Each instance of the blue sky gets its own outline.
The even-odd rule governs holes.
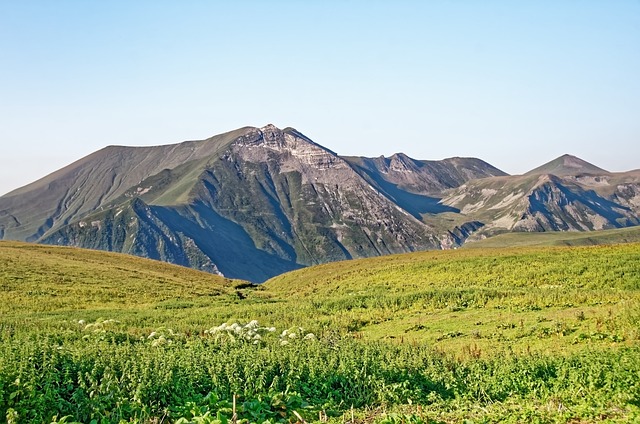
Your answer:
[[[568,152],[613,172],[640,168],[640,1],[470,1],[150,1],[0,0],[0,194],[26,184],[107,145],[158,145],[203,138],[247,125],[262,126],[270,122],[280,127],[292,126],[341,155],[379,156],[401,151],[417,159],[439,159],[455,156],[476,156],[512,174],[521,173]]]

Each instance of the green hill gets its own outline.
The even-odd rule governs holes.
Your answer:
[[[640,242],[640,225],[635,227],[587,232],[548,232],[536,233],[522,232],[506,233],[482,240],[469,243],[463,246],[466,248],[492,248],[497,247],[501,248],[529,246],[584,246],[604,244],[629,243],[635,243]]]
[[[426,341],[445,350],[460,352],[474,347],[490,354],[505,348],[551,352],[569,351],[582,348],[575,340],[600,332],[603,322],[612,319],[617,323],[620,339],[637,340],[638,332],[631,324],[639,312],[640,290],[640,244],[624,244],[615,246],[487,249],[469,249],[423,252],[328,264],[304,269],[281,275],[265,283],[266,290],[280,297],[297,299],[298,304],[309,303],[307,314],[315,314],[318,321],[333,325],[339,323],[367,338],[413,340]]]
[[[240,423],[310,422],[456,423],[461,422],[632,422],[640,413],[640,243],[581,247],[525,247],[423,252],[333,263],[289,272],[256,286],[172,265],[119,254],[69,248],[2,242],[0,246],[0,416],[11,422],[137,422],[223,423],[232,421],[234,402]]]
[[[128,320],[137,320],[136,324],[146,325],[144,316],[153,316],[151,322],[176,317],[175,309],[185,309],[237,300],[236,287],[246,285],[244,281],[227,279],[192,269],[132,256],[84,249],[0,241],[0,284],[3,300],[0,304],[2,323],[27,320],[53,321],[64,319],[90,319],[104,316]]]
[[[426,342],[457,355],[472,346],[485,349],[483,355],[491,355],[505,347],[553,353],[581,349],[575,338],[599,332],[602,322],[613,320],[616,327],[606,335],[628,342],[634,341],[638,331],[628,324],[632,314],[637,313],[640,284],[640,243],[586,247],[541,247],[470,249],[421,252],[339,262],[310,267],[280,275],[258,286],[156,261],[107,252],[10,242],[0,242],[0,280],[5,301],[0,305],[3,321],[84,319],[111,318],[122,320],[135,334],[157,324],[201,332],[215,324],[235,320],[248,321],[256,319],[265,325],[301,326],[318,333],[332,331],[353,333],[370,340],[401,340]],[[564,337],[551,337],[557,329]]]

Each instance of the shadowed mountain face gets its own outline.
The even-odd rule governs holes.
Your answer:
[[[469,180],[495,176],[503,176],[507,174],[481,160],[473,158],[452,158],[439,161],[423,161],[415,160],[403,154],[396,154],[388,158],[383,157],[375,158],[361,158],[357,157],[345,158],[366,180],[382,193],[418,219],[421,219],[423,214],[436,214],[446,212],[460,212],[456,209],[440,203],[440,194],[445,190],[453,187],[457,187]]]
[[[388,158],[341,157],[315,143],[294,129],[279,129],[270,125],[262,128],[246,127],[205,140],[155,147],[107,147],[29,185],[0,197],[0,239],[22,240],[116,251],[157,259],[256,282],[299,267],[331,261],[413,251],[456,247],[468,240],[508,231],[587,230],[637,225],[640,206],[640,173],[611,174],[574,157],[562,157],[525,175],[512,177],[476,158],[453,158],[440,161],[419,161],[400,153]]]
[[[107,205],[144,180],[165,170],[173,169],[183,164],[196,162],[215,155],[236,138],[249,130],[244,128],[203,141],[187,142],[174,145],[151,147],[135,147],[109,146],[94,153],[33,183],[0,197],[0,226],[4,231],[4,238],[19,240],[36,241],[51,229],[70,222]]]

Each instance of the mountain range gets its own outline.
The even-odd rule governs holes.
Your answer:
[[[585,231],[640,225],[640,170],[613,174],[573,156],[564,155],[523,175],[512,176],[477,158],[453,158],[436,161],[415,160],[400,152],[388,158],[342,157],[316,143],[295,129],[268,125],[262,128],[246,127],[204,140],[154,147],[109,146],[28,185],[0,197],[0,239],[15,240],[107,250],[157,259],[257,283],[289,270],[325,262],[421,250],[456,248],[466,243],[506,232]]]

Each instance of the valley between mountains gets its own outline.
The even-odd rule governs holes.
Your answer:
[[[567,154],[523,175],[511,176],[479,159],[458,157],[437,161],[415,160],[400,152],[388,158],[343,157],[316,143],[295,129],[268,125],[262,128],[246,127],[204,140],[154,147],[109,146],[24,187],[0,197],[0,239],[107,250],[156,259],[238,279],[260,282],[290,270],[334,261],[424,250],[455,248],[504,233],[566,231],[581,232],[629,227],[640,224],[640,170],[614,174]]]

